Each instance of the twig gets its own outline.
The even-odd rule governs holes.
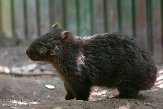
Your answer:
[[[31,76],[56,76],[58,75],[51,72],[47,72],[35,73],[22,73],[22,74],[14,72],[7,73],[5,72],[0,72],[0,75],[6,75],[13,76],[17,76],[21,77],[26,76],[30,77]]]

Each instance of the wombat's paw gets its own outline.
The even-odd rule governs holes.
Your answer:
[[[65,97],[66,100],[69,100],[74,99],[74,96],[71,94],[67,93]]]
[[[124,98],[131,99],[129,98],[133,99],[131,98],[137,98],[138,94],[138,91],[135,91],[131,92],[127,92],[129,93],[125,92],[120,92],[120,94],[112,98]]]

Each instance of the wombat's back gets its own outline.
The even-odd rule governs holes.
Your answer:
[[[156,67],[152,60],[148,54],[139,43],[137,43],[134,39],[130,38],[125,35],[118,33],[109,34],[105,33],[107,34],[102,34],[95,36],[91,38],[84,38],[85,40],[83,46],[83,51],[85,59],[85,69],[86,67],[89,74],[93,84],[111,87],[115,87],[119,84],[124,81],[130,81],[139,89],[147,89],[152,87],[155,81],[156,77],[156,71],[157,73]]]

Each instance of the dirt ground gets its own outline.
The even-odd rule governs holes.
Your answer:
[[[31,76],[22,76],[6,74],[2,74],[2,72],[0,72],[1,73],[0,78],[0,109],[163,109],[163,71],[160,71],[163,67],[159,66],[158,67],[159,74],[158,77],[157,81],[154,87],[150,90],[144,91],[139,94],[135,99],[125,99],[111,98],[118,94],[119,93],[115,90],[108,89],[104,88],[94,87],[92,90],[91,97],[90,95],[89,101],[80,101],[74,100],[68,101],[64,100],[65,92],[62,81],[58,78],[56,71],[49,65],[41,64],[37,64],[42,66],[42,65],[47,67],[38,67],[43,69],[38,71],[42,72],[46,70],[50,72],[54,72],[54,75]],[[26,46],[20,46],[16,47],[0,47],[0,68],[5,67],[6,67],[10,69],[15,67],[19,68],[27,68],[26,66],[33,64],[33,62],[30,62],[27,57],[25,53]],[[54,87],[52,88],[46,87],[46,85],[51,85]]]

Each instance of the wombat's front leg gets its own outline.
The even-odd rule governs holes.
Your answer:
[[[67,93],[66,94],[65,99],[68,100],[74,99],[74,97],[70,89],[70,85],[69,87],[68,83],[64,82],[64,86]]]
[[[65,98],[66,100],[70,100],[75,98],[74,97],[71,93],[67,92]]]
[[[77,100],[88,100],[90,93],[90,88],[91,86],[87,84],[81,83],[83,84],[79,83],[81,84],[76,85],[78,84],[72,86],[73,88],[73,92],[76,99]]]

